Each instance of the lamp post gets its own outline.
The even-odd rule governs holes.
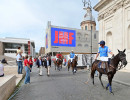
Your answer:
[[[92,36],[93,38],[92,33],[92,28],[93,30],[92,25],[92,10],[91,1],[90,0],[86,1],[87,0],[82,0],[82,1],[84,5],[84,9],[87,10],[85,9],[90,8],[90,15],[91,27],[91,47],[90,45],[91,49],[91,67],[92,65]],[[87,8],[85,7],[86,5],[87,3]]]

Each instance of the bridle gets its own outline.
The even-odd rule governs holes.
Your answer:
[[[114,66],[110,64],[110,68],[111,67],[117,71],[118,71],[124,68],[126,65],[123,66],[122,61],[122,60],[126,58],[124,57],[122,57],[119,62],[118,67],[116,69]],[[111,59],[114,58],[113,56]],[[121,65],[120,63],[121,61]]]

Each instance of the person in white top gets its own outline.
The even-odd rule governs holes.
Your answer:
[[[4,75],[4,67],[2,63],[0,61],[0,77],[3,77]]]
[[[3,77],[4,75],[4,65],[2,64],[8,64],[5,58],[1,60],[0,63],[0,77]]]
[[[17,60],[18,68],[18,74],[22,74],[23,67],[22,62],[22,56],[20,52],[17,56]]]

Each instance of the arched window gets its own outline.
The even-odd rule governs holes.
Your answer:
[[[128,29],[127,42],[127,46],[129,50],[130,48],[130,27],[129,25]]]
[[[82,47],[82,44],[78,44],[79,47]]]
[[[84,36],[85,40],[89,39],[88,38],[88,36],[87,32]]]
[[[86,25],[85,28],[86,31],[88,29]]]
[[[112,33],[110,32],[108,32],[106,36],[106,43],[108,47],[112,50],[113,41],[111,40],[113,40],[112,37]]]
[[[85,44],[84,47],[88,47],[88,44]]]
[[[96,32],[94,35],[94,39],[96,39]]]
[[[80,40],[82,35],[81,34],[80,32],[76,33],[78,34],[78,39]]]

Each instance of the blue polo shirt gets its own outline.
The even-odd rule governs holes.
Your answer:
[[[97,53],[100,53],[100,57],[108,57],[108,53],[110,53],[111,52],[109,48],[106,46],[103,47],[105,48],[99,47],[99,52]]]
[[[74,53],[70,53],[70,58],[74,58],[75,54]]]

